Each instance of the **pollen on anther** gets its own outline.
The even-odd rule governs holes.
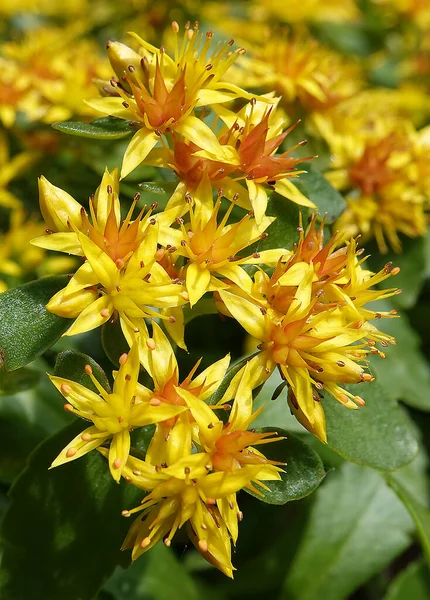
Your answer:
[[[87,364],[86,366],[85,364],[85,372],[89,375],[90,375],[94,372],[93,371],[91,366]]]
[[[199,540],[198,543],[199,550],[202,552],[207,552],[208,550],[208,544],[206,540]]]
[[[151,539],[148,537],[144,537],[146,538],[143,538],[140,544],[141,548],[145,548],[149,546],[151,542]]]
[[[123,510],[121,514],[122,514],[122,516],[126,517],[130,517],[131,515],[130,511],[125,509],[126,510]]]
[[[81,439],[85,442],[87,442],[91,440],[92,438],[91,434],[87,433],[83,433],[85,434],[82,434]]]
[[[119,468],[121,467],[122,461],[120,458],[116,458],[113,463],[114,468],[118,469]]]
[[[156,346],[155,342],[153,338],[149,338],[146,340],[146,344],[149,350],[154,351],[156,347]]]
[[[77,448],[73,447],[72,447],[67,450],[66,455],[67,458],[71,458],[76,455],[77,451]]]
[[[70,403],[66,403],[65,405],[64,403],[64,410],[67,412],[73,412],[74,408]]]
[[[110,316],[110,312],[107,308],[100,310],[100,314],[102,318],[106,318]]]
[[[152,398],[149,402],[150,405],[156,407],[156,406],[160,406],[162,403],[162,401],[160,399],[156,398]]]
[[[71,386],[63,383],[60,387],[62,394],[65,396],[69,395],[72,390]]]
[[[119,359],[119,363],[120,365],[124,365],[127,361],[128,357],[128,355],[127,353],[123,353],[120,357]]]

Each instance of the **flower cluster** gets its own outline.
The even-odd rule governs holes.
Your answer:
[[[244,70],[261,65],[260,95],[254,95],[231,82],[231,70],[245,50],[232,50],[233,42],[213,44],[213,32],[201,33],[198,23],[186,25],[183,35],[174,21],[170,37],[174,41],[172,55],[132,33],[136,50],[118,42],[107,42],[107,52],[114,75],[96,82],[102,98],[86,100],[90,109],[127,122],[134,134],[124,152],[121,170],[106,170],[87,207],[42,176],[39,180],[39,202],[47,230],[32,241],[35,247],[78,257],[82,262],[65,287],[59,290],[46,305],[49,312],[73,320],[65,335],[72,336],[117,322],[130,349],[119,357],[112,390],[103,387],[88,364],[85,370],[93,388],[56,375],[50,379],[66,400],[65,409],[92,423],[63,449],[51,466],[70,462],[97,448],[107,460],[114,481],[124,479],[144,494],[140,507],[123,510],[125,518],[139,512],[122,547],[132,549],[133,560],[162,539],[168,547],[177,530],[186,525],[190,538],[204,557],[227,575],[232,577],[231,545],[236,543],[241,515],[236,494],[243,489],[264,497],[273,481],[281,480],[284,462],[267,458],[257,447],[283,438],[278,433],[248,429],[259,411],[253,410],[253,395],[277,368],[288,389],[289,407],[301,424],[325,443],[327,436],[322,399],[324,391],[347,408],[356,409],[366,402],[346,385],[367,384],[374,379],[366,367],[369,353],[385,358],[383,348],[396,341],[378,330],[372,321],[396,314],[376,312],[367,304],[400,293],[394,288],[378,290],[377,285],[400,271],[389,263],[378,273],[367,271],[353,235],[365,227],[349,228],[351,204],[340,221],[342,229],[324,244],[324,218],[318,227],[315,212],[307,229],[300,223],[298,244],[292,248],[263,243],[271,234],[270,197],[300,205],[305,215],[316,206],[293,183],[303,172],[296,167],[313,156],[297,156],[305,142],[287,143],[297,125],[283,110],[301,103],[317,133],[334,147],[338,141],[333,124],[362,85],[345,83],[330,52],[318,63],[319,47],[292,37],[285,40],[284,56],[291,56],[292,72],[279,79],[275,95],[272,89],[280,62],[266,60],[277,53],[268,45],[260,57],[244,63]],[[350,186],[357,186],[382,208],[382,193],[396,193],[399,203],[425,208],[428,178],[424,158],[427,136],[414,137],[409,128],[380,138],[358,127],[363,143],[354,148],[354,163],[343,162],[333,174]],[[180,376],[175,346],[185,349],[186,316],[198,310],[203,298],[224,317],[233,318],[258,342],[257,353],[227,377],[229,354],[199,373],[200,360],[186,377]],[[156,203],[146,207],[139,192],[125,211],[121,209],[119,181],[141,166],[165,170],[175,189],[161,211]],[[133,431],[152,424],[155,430],[143,456],[133,450]],[[384,226],[382,232],[393,243],[392,225]],[[396,230],[415,234],[396,220]],[[373,224],[368,233],[383,240]],[[138,382],[142,368],[146,384]],[[405,219],[414,219],[405,208]],[[322,63],[327,73],[318,72]]]

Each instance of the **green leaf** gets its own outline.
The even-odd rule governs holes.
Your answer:
[[[328,445],[344,458],[352,462],[382,470],[394,470],[412,461],[418,451],[418,445],[412,425],[407,415],[376,381],[371,383],[346,386],[348,390],[355,395],[361,395],[366,402],[365,406],[355,410],[348,409],[326,393],[323,403],[327,424]]]
[[[387,394],[391,399],[404,401],[408,405],[421,410],[430,411],[430,367],[420,350],[421,341],[418,335],[410,325],[406,315],[401,314],[399,318],[378,320],[378,329],[396,338],[397,342],[396,346],[390,345],[386,350],[386,359],[382,361],[378,355],[370,356],[371,369],[375,376],[380,386],[386,390]],[[376,310],[389,311],[393,306],[387,302],[377,304]]]
[[[384,600],[428,600],[430,597],[430,574],[428,568],[424,562],[420,561],[409,564],[396,578],[391,584]]]
[[[114,117],[103,117],[88,123],[69,121],[54,123],[52,127],[61,132],[81,137],[97,139],[119,139],[129,136],[134,130],[130,125],[130,121]]]
[[[108,358],[115,366],[119,366],[119,359],[122,354],[129,352],[129,347],[121,328],[120,319],[116,319],[113,323],[109,321],[102,326],[101,337],[103,348]]]
[[[393,278],[389,278],[380,284],[381,289],[396,287],[402,290],[402,293],[391,298],[391,302],[397,307],[405,309],[412,307],[415,303],[421,291],[426,273],[427,266],[426,249],[427,242],[426,238],[411,239],[402,236],[402,254],[396,254],[391,251],[386,254],[380,255],[375,244],[366,244],[366,248],[371,254],[368,260],[370,268],[374,271],[378,271],[383,268],[387,262],[392,262],[394,266],[400,267],[400,273]]]
[[[327,212],[326,223],[332,223],[343,212],[346,207],[346,203],[343,197],[324,177],[321,172],[310,164],[306,164],[300,167],[306,172],[291,180],[298,189],[318,207],[318,211],[322,216]]]
[[[144,181],[139,184],[139,187],[142,191],[158,195],[166,196],[170,197],[176,189],[178,182],[164,181]]]
[[[6,512],[2,526],[3,556],[0,572],[0,596],[9,600],[91,600],[121,560],[120,547],[131,522],[121,517],[121,510],[139,503],[141,494],[123,481],[119,486],[112,479],[104,459],[95,451],[75,461],[52,470],[48,470],[50,463],[66,444],[82,430],[83,422],[74,423],[40,445],[31,456],[27,467],[17,479],[10,492],[10,505]]]
[[[428,566],[430,566],[430,510],[421,504],[406,487],[396,478],[390,475],[387,475],[387,480],[389,484],[396,493],[407,509],[408,510],[416,525],[418,537],[419,537],[424,553],[426,557]]]
[[[189,305],[187,305],[183,308],[184,316],[184,321],[185,325],[187,324],[195,318],[202,315],[213,314],[219,314],[213,298],[202,298],[191,309]]]
[[[14,394],[36,386],[40,379],[40,372],[27,368],[22,368],[12,372],[7,372],[0,368],[0,396],[4,394]]]
[[[413,527],[410,517],[402,504],[386,483],[382,475],[370,469],[351,464],[344,463],[338,471],[328,476],[316,495],[316,499],[300,546],[286,578],[282,600],[315,600],[325,598],[332,600],[344,600],[358,587],[387,565],[410,544],[409,536]]]
[[[40,279],[6,291],[0,294],[0,367],[2,366],[8,371],[15,370],[28,364],[54,344],[63,333],[70,327],[71,321],[48,312],[45,307],[47,303],[54,294],[67,285],[68,280],[67,276],[55,276]]]
[[[143,558],[136,560],[130,568],[125,571],[119,568],[105,587],[106,590],[112,592],[118,600],[165,600],[198,600],[202,597],[196,582],[186,570],[184,564],[176,557],[172,548],[166,548],[163,544],[159,543]]]
[[[269,481],[264,483],[270,490],[261,489],[261,494],[246,490],[250,494],[260,500],[269,504],[281,505],[287,502],[300,499],[312,493],[319,485],[325,476],[324,466],[320,458],[311,448],[292,433],[276,427],[267,427],[257,430],[257,432],[275,432],[280,436],[286,437],[285,439],[266,445],[260,449],[267,458],[286,463],[281,481]]]
[[[267,231],[269,235],[252,246],[252,251],[247,249],[247,253],[257,252],[269,249],[283,247],[290,249],[291,245],[298,240],[297,228],[299,225],[299,213],[302,213],[305,223],[309,212],[308,208],[299,206],[274,192],[270,197],[266,215],[276,217],[276,221],[271,224]]]
[[[99,392],[90,377],[85,371],[85,366],[90,365],[95,377],[106,391],[110,393],[111,389],[108,379],[103,369],[92,358],[85,354],[71,350],[67,350],[62,352],[58,355],[54,370],[54,375],[74,381],[75,381],[97,393]]]

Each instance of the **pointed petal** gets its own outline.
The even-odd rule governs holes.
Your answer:
[[[275,185],[275,191],[279,194],[291,201],[299,205],[307,207],[316,209],[318,207],[301,193],[296,186],[288,179],[283,179],[277,181]]]
[[[38,179],[40,209],[47,226],[54,231],[65,232],[71,231],[67,224],[69,222],[79,229],[82,225],[81,211],[82,207],[76,200],[66,192],[50,183],[46,178],[42,176]]]
[[[105,435],[100,436],[100,432],[96,427],[91,426],[80,433],[65,447],[51,464],[50,468],[53,468],[65,463],[70,462],[79,458],[101,445],[103,442],[111,436],[107,431]],[[86,438],[86,434],[92,435],[90,441],[84,441],[83,436]],[[95,433],[98,437],[93,437]]]
[[[124,428],[118,433],[114,434],[111,443],[108,456],[109,467],[112,477],[118,484],[122,474],[128,458],[130,449],[130,434],[128,430]]]
[[[192,263],[188,265],[186,272],[186,286],[189,296],[190,306],[193,307],[204,294],[207,290],[211,277],[210,271],[204,265],[202,266],[196,263]]]
[[[79,333],[87,332],[100,326],[109,320],[113,312],[113,307],[109,296],[102,296],[87,307],[75,321],[69,330],[63,335],[68,336],[76,335]],[[106,309],[106,313],[102,312],[107,316],[101,316],[101,311],[104,311]]]
[[[54,233],[42,236],[33,239],[29,242],[35,246],[49,250],[59,251],[79,256],[83,254],[80,242],[75,232],[63,232],[59,233]]]
[[[261,224],[267,208],[268,199],[266,190],[262,184],[256,184],[253,180],[246,179],[246,184],[248,188],[249,194],[250,202],[254,211],[256,221],[257,225]]]
[[[219,293],[226,306],[233,316],[250,335],[261,341],[265,341],[269,333],[267,329],[265,316],[262,313],[259,307],[250,302],[244,298],[223,290],[222,289]]]
[[[145,128],[140,128],[135,134],[131,140],[126,150],[123,160],[121,172],[121,179],[125,178],[130,173],[144,161],[146,157],[158,142],[159,138],[154,131],[151,131]]]

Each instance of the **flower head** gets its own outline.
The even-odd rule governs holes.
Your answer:
[[[116,373],[112,392],[106,391],[94,376],[90,365],[86,366],[85,371],[90,377],[99,394],[76,382],[55,376],[50,376],[51,381],[66,399],[65,409],[88,421],[92,421],[93,425],[82,432],[67,445],[53,462],[51,468],[55,467],[80,457],[110,440],[108,455],[110,472],[118,483],[124,470],[130,449],[130,429],[154,423],[179,414],[185,408],[166,405],[155,407],[140,400],[136,395],[138,378],[140,366],[137,345],[133,345],[129,354],[123,354],[120,359],[120,370]]]

